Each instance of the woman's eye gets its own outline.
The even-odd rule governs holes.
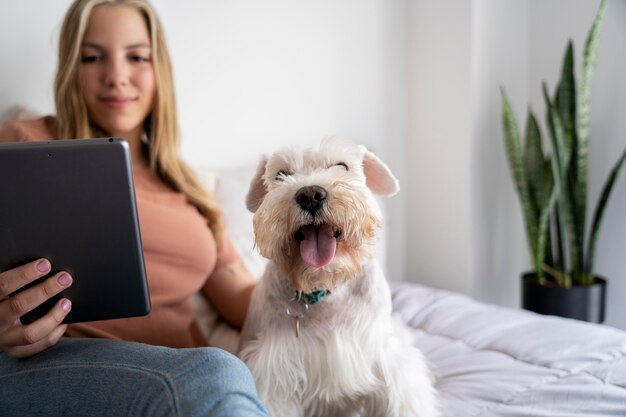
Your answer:
[[[149,58],[139,55],[133,55],[131,58],[132,61],[138,63],[144,63],[149,61]]]
[[[94,63],[98,61],[99,59],[100,58],[96,55],[86,55],[81,57],[81,62],[84,63]]]
[[[336,166],[340,166],[344,167],[346,171],[349,171],[349,168],[347,164],[343,162],[340,162],[336,164]]]
[[[278,181],[284,181],[286,177],[290,176],[291,174],[291,173],[285,170],[279,170],[274,178]]]

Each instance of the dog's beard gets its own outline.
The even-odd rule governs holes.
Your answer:
[[[318,290],[332,290],[342,283],[359,275],[362,262],[371,257],[376,231],[380,226],[381,222],[376,210],[372,210],[366,196],[355,195],[354,192],[342,194],[336,191],[333,195],[334,201],[314,216],[301,210],[294,202],[292,193],[284,193],[268,194],[254,216],[254,225],[256,245],[263,256],[274,261],[295,290],[308,293]]]

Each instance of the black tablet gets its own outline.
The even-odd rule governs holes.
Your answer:
[[[72,286],[20,319],[27,324],[43,315],[62,297],[72,300],[72,308],[64,323],[83,322],[146,315],[150,310],[150,305],[135,197],[131,162],[128,142],[118,138],[55,140],[43,142],[0,143],[0,272],[40,258],[51,260],[53,274],[63,270],[69,272],[73,278]]]

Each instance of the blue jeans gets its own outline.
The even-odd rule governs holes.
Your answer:
[[[92,417],[109,416],[177,416],[246,417],[267,416],[267,411],[258,399],[253,379],[246,365],[233,355],[215,348],[173,349],[134,343],[107,340],[62,338],[56,346],[27,359],[15,360],[0,351],[0,416],[88,416]]]

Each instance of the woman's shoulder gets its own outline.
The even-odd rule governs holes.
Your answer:
[[[5,122],[0,128],[0,142],[16,142],[39,141],[49,140],[54,137],[53,130],[55,119],[52,115],[38,118],[26,120],[10,120]]]

